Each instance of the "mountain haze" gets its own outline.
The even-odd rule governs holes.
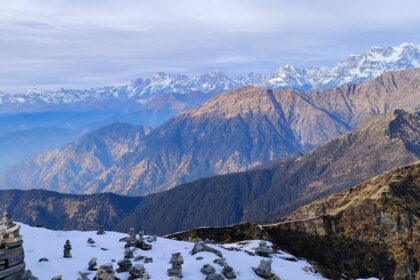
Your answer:
[[[65,154],[74,153],[71,149],[77,146],[71,145],[27,160],[7,173],[3,182],[2,187],[25,188],[43,188],[71,192],[87,193],[98,192],[114,192],[122,194],[137,195],[168,189],[176,185],[204,177],[246,170],[270,161],[286,157],[297,152],[307,152],[315,147],[352,129],[373,115],[382,114],[398,108],[415,108],[420,106],[420,69],[386,73],[371,81],[358,85],[348,84],[332,90],[324,91],[313,91],[307,94],[291,90],[281,91],[267,90],[249,86],[238,90],[230,91],[214,98],[198,108],[182,114],[150,132],[140,143],[130,143],[132,150],[117,160],[110,160],[100,168],[94,169],[87,177],[81,166],[82,162],[66,162]],[[97,161],[86,146],[84,160],[88,162]]]

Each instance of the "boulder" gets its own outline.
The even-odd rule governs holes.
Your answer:
[[[209,264],[205,264],[201,269],[200,271],[204,274],[207,275],[211,274],[216,272],[216,269],[212,266]]]
[[[202,241],[198,241],[194,246],[191,252],[190,251],[191,255],[195,255],[196,253],[203,252],[209,252],[214,254],[221,258],[223,257],[222,253],[220,251],[213,248],[209,246],[204,242]]]

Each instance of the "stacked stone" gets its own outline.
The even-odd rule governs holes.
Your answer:
[[[209,264],[205,264],[201,269],[200,271],[205,275],[208,275],[216,272],[216,269],[212,266]]]
[[[125,272],[129,271],[132,267],[132,263],[129,258],[125,258],[117,262],[119,267],[116,271],[119,273]]]
[[[146,280],[150,278],[142,264],[136,264],[131,268],[129,272],[130,276],[129,276],[128,280]]]
[[[227,279],[236,279],[236,275],[232,267],[228,265],[225,265],[223,268],[222,273],[226,278]]]
[[[259,244],[259,245],[255,250],[255,254],[259,256],[266,257],[270,257],[271,255],[271,250],[270,248],[265,241],[261,241]]]
[[[63,256],[65,258],[72,258],[71,251],[72,248],[69,240],[66,240],[64,247]]]
[[[88,264],[88,270],[91,271],[96,271],[97,269],[97,257],[96,259],[95,257],[91,259]]]
[[[101,265],[97,271],[97,272],[93,280],[113,280],[117,279],[115,276],[115,271],[114,273],[113,267],[111,263],[106,264],[102,265]]]
[[[256,268],[252,268],[257,275],[264,279],[272,279],[275,277],[276,277],[271,271],[272,267],[271,269],[272,260],[270,259],[268,260],[261,260],[259,266]]]
[[[105,234],[104,226],[103,225],[99,225],[97,228],[97,235],[101,235]]]
[[[8,213],[5,213],[4,217],[0,223],[0,279],[5,280],[11,280],[20,279],[18,280],[37,279],[29,271],[25,271],[24,252],[22,244],[23,244],[22,238],[19,232],[21,227],[13,222],[12,219]]]
[[[182,253],[176,252],[178,253],[173,253],[171,259],[169,263],[171,263],[172,267],[171,268],[167,270],[169,276],[172,277],[177,277],[181,278],[183,277],[182,270],[182,265],[184,262],[184,260],[181,254]]]

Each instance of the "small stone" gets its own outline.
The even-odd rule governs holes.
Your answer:
[[[49,259],[47,258],[41,258],[37,261],[40,262],[49,262]]]
[[[96,271],[97,269],[97,257],[96,259],[95,257],[91,259],[88,264],[88,270],[91,271]]]
[[[157,237],[154,235],[152,236],[150,236],[146,238],[147,241],[151,243],[152,242],[156,242],[157,241]]]
[[[198,260],[202,260],[204,258],[201,256],[199,256],[195,259]]]
[[[97,235],[101,235],[105,234],[104,226],[103,225],[99,225],[97,228]]]
[[[128,259],[124,258],[123,260],[118,261],[119,268],[115,271],[119,272],[117,273],[126,272],[130,270],[132,266],[132,262]]]
[[[206,280],[224,280],[224,277],[220,274],[216,273],[212,273],[212,274],[207,275]]]
[[[232,267],[228,265],[225,265],[222,271],[222,274],[228,279],[236,279],[236,275],[235,272],[234,272]]]
[[[201,269],[200,271],[204,274],[207,275],[211,274],[216,272],[216,269],[212,266],[209,264],[205,264]]]
[[[88,238],[87,243],[93,245],[91,244],[95,244],[95,242],[92,238]]]
[[[216,264],[217,264],[221,266],[225,266],[226,264],[225,259],[223,258],[220,258],[216,259],[212,262]]]
[[[89,274],[85,273],[84,273],[80,271],[78,272],[78,276],[77,280],[88,280],[90,279],[86,276]]]
[[[125,248],[124,254],[124,258],[129,259],[134,258],[134,256],[133,251],[129,248]]]
[[[55,276],[50,279],[52,280],[62,280],[62,275],[57,275],[59,276]]]
[[[94,278],[94,280],[115,280],[115,273],[113,269],[113,267],[111,263],[109,263],[107,264],[101,265],[98,269],[96,274]]]

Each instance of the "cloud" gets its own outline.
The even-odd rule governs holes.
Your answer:
[[[372,45],[389,45],[398,44],[405,41],[419,43],[420,5],[418,1],[363,0],[316,0],[287,1],[281,0],[220,0],[204,1],[182,0],[173,1],[155,0],[24,0],[0,1],[0,91],[23,91],[33,86],[54,87],[60,85],[80,88],[127,82],[139,75],[148,75],[156,71],[183,72],[192,75],[217,69],[237,76],[249,71],[260,72],[270,72],[287,63],[299,66],[312,66],[329,65],[344,58],[350,53],[360,53]]]

